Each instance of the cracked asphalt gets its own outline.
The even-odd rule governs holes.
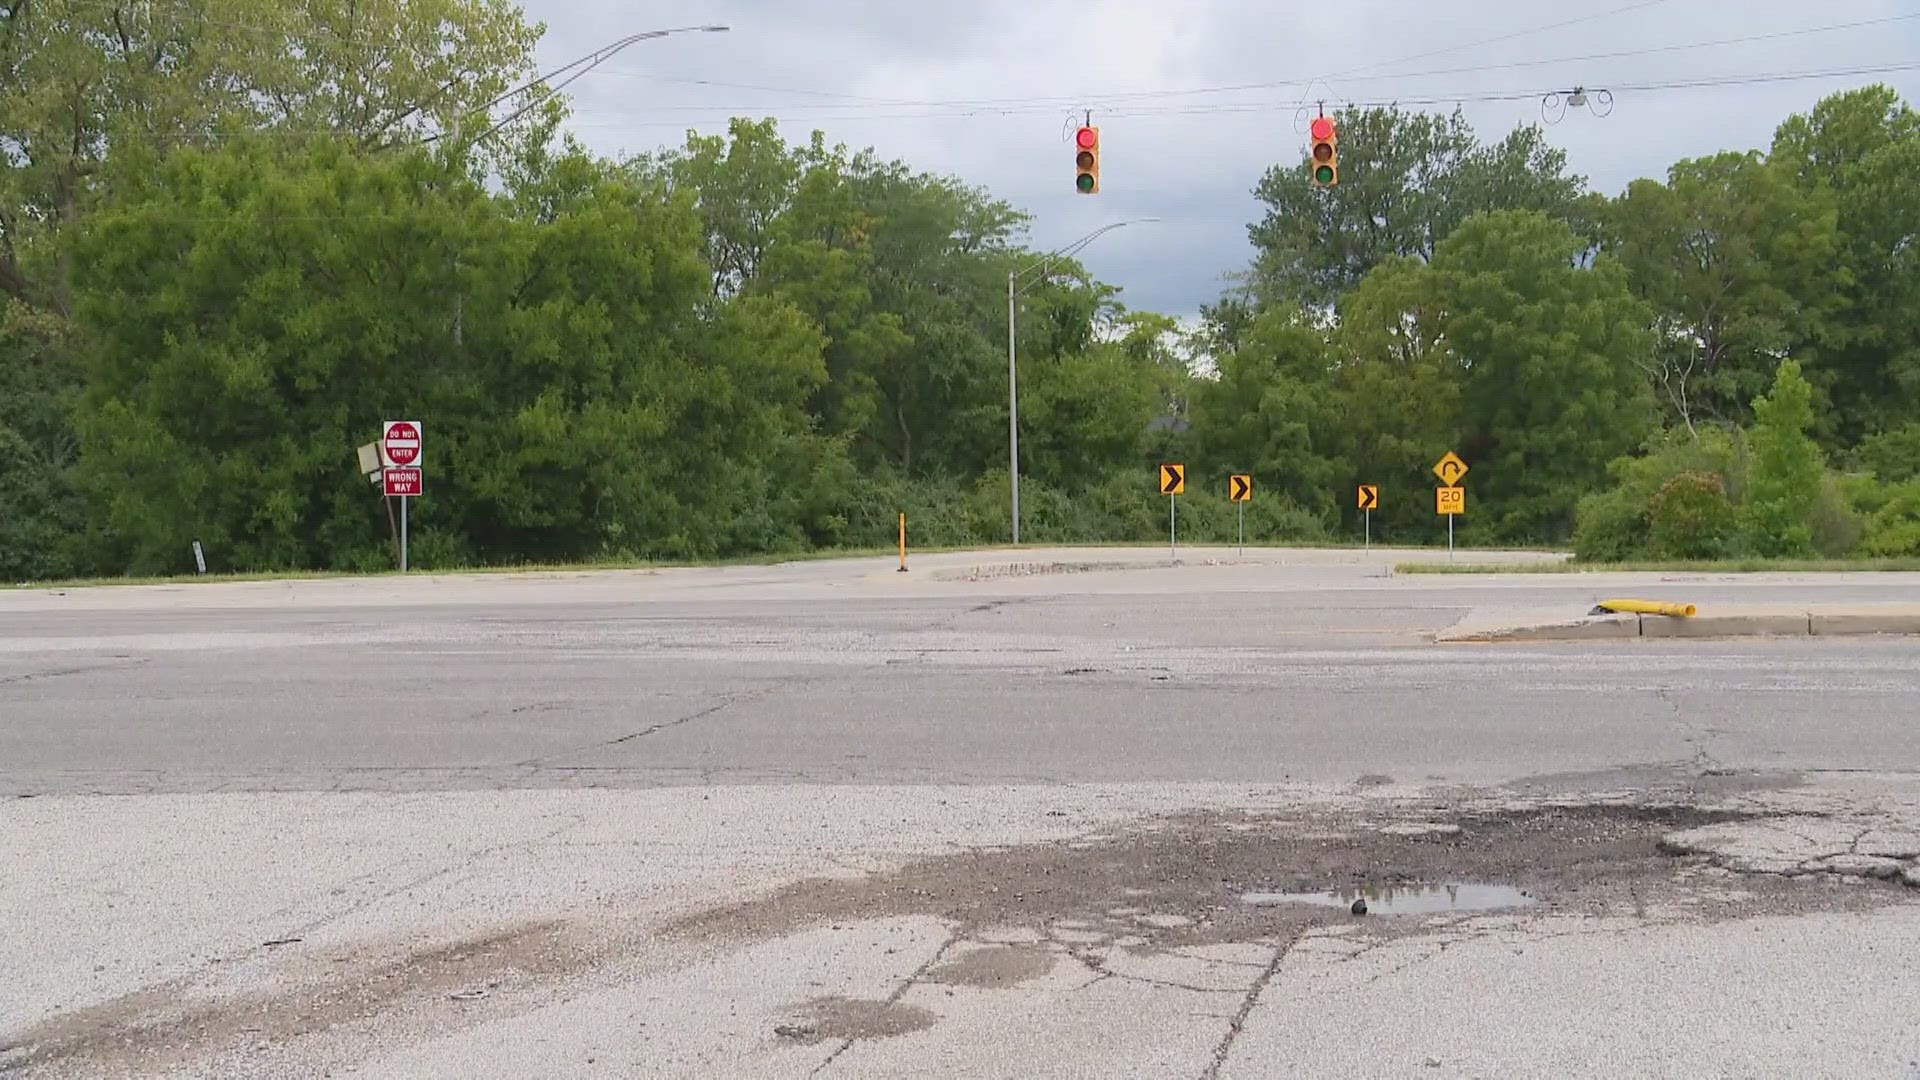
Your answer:
[[[1580,611],[1614,594],[1715,604],[1920,599],[1916,575],[1394,577],[1395,552],[1186,551],[1117,550],[920,556],[910,574],[855,560],[712,570],[0,592],[0,1075],[1059,1076],[1920,1076],[1920,663],[1910,639],[1599,642],[1548,646],[1435,646],[1435,632],[1505,609]],[[1523,889],[1527,907],[1390,915],[1394,899],[1464,882]],[[1245,894],[1321,890],[1377,908],[1245,904]]]

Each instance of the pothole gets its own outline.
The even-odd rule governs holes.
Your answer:
[[[931,969],[924,978],[926,982],[982,988],[1005,988],[1038,979],[1048,974],[1054,967],[1058,958],[1055,953],[1037,946],[1009,945],[994,945],[972,950]]]
[[[696,938],[767,938],[818,925],[897,917],[931,917],[947,923],[962,940],[1006,926],[1039,929],[1052,941],[1078,950],[1101,949],[1144,936],[1148,950],[1281,940],[1320,926],[1353,921],[1346,909],[1364,895],[1373,911],[1441,916],[1487,910],[1585,915],[1679,912],[1694,920],[1880,904],[1889,897],[1881,888],[1813,893],[1778,878],[1748,879],[1741,890],[1710,890],[1701,883],[1713,860],[1661,849],[1661,838],[1669,833],[1743,820],[1750,814],[1686,806],[1608,803],[1492,807],[1462,811],[1429,804],[1407,805],[1402,815],[1322,811],[1276,816],[1241,813],[1192,814],[1068,841],[935,856],[862,878],[806,880],[757,899],[696,915],[669,928],[669,933]],[[1372,933],[1420,933],[1424,919],[1369,920]],[[1250,892],[1321,896],[1317,903],[1248,904]]]
[[[1343,909],[1355,914],[1390,915],[1429,915],[1464,912],[1509,910],[1534,906],[1540,902],[1525,891],[1510,885],[1475,883],[1445,883],[1370,887],[1310,892],[1254,892],[1243,895],[1242,902],[1255,908],[1297,905]]]
[[[775,1030],[781,1037],[808,1044],[826,1041],[860,1041],[896,1037],[931,1028],[936,1015],[926,1008],[889,1001],[832,996],[814,999],[805,1006],[807,1017],[799,1022],[779,1025]]]

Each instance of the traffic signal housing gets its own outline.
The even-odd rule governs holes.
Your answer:
[[[1076,191],[1081,194],[1097,194],[1100,189],[1100,132],[1097,127],[1086,125],[1078,128],[1075,136],[1076,154]]]
[[[1336,122],[1330,116],[1320,115],[1313,120],[1311,126],[1311,164],[1313,184],[1318,187],[1334,187],[1339,183],[1338,135]]]

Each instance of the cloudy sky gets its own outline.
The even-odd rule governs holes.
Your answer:
[[[1450,111],[1457,101],[1485,139],[1543,119],[1543,93],[1575,86],[1616,88],[1610,116],[1579,109],[1548,113],[1547,133],[1597,189],[1611,193],[1684,157],[1765,146],[1779,121],[1833,91],[1881,80],[1920,102],[1920,0],[1594,0],[1574,5],[1503,0],[1328,0],[1319,4],[1220,0],[521,0],[530,17],[548,26],[538,57],[545,71],[629,33],[684,25],[728,24],[728,34],[692,34],[639,43],[572,86],[575,132],[600,153],[623,154],[681,142],[687,130],[723,131],[729,115],[775,116],[793,140],[818,127],[834,140],[978,183],[1033,215],[1031,244],[1050,249],[1111,221],[1151,216],[1162,221],[1115,231],[1086,252],[1085,263],[1135,307],[1189,315],[1221,292],[1223,276],[1247,265],[1246,227],[1261,211],[1250,191],[1268,165],[1297,160],[1305,138],[1301,102],[1433,102],[1418,107]],[[1085,108],[1103,128],[1103,192],[1094,198],[1073,195],[1068,125]],[[1728,86],[1657,88],[1661,84],[1894,66],[1910,70]]]

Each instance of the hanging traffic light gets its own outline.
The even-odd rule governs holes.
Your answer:
[[[1100,133],[1097,127],[1087,125],[1079,127],[1075,135],[1076,150],[1076,191],[1082,194],[1096,194],[1100,189]]]
[[[1339,183],[1338,139],[1335,121],[1330,116],[1320,115],[1313,120],[1311,126],[1311,164],[1313,184],[1318,187],[1333,187]]]

